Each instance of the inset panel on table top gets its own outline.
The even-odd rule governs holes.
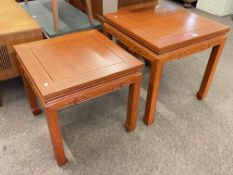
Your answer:
[[[67,40],[61,41],[54,43],[43,45],[34,46],[30,48],[32,52],[44,68],[49,75],[53,81],[57,81],[62,80],[90,72],[95,71],[98,69],[125,61],[119,57],[109,50],[100,42],[93,38],[89,37],[84,38]]]
[[[41,41],[23,44],[16,46],[15,47],[19,60],[28,74],[31,80],[45,99],[59,94],[67,92],[73,89],[83,88],[87,86],[91,86],[95,83],[99,83],[111,80],[124,74],[127,74],[138,71],[143,67],[143,63],[118,46],[99,32],[95,30],[90,31],[81,32]]]
[[[163,52],[197,42],[203,39],[203,37],[207,38],[222,34],[228,31],[229,27],[188,11],[179,7],[171,5],[167,6],[160,6],[154,7],[154,6],[137,9],[122,9],[115,13],[105,15],[107,22],[113,25],[118,29],[121,30],[138,41],[157,52]]]

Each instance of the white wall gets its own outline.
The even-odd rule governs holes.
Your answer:
[[[118,0],[103,0],[103,12],[104,14],[108,13],[112,13],[117,11],[118,7]]]
[[[233,14],[233,0],[198,0],[197,7],[197,8],[208,12],[219,16],[223,16],[231,14]]]

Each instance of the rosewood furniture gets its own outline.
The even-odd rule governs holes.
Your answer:
[[[58,116],[58,111],[61,109],[71,105],[75,105],[122,88],[124,86],[129,85],[128,110],[125,126],[128,131],[132,131],[136,126],[136,122],[140,88],[140,84],[142,76],[141,70],[143,66],[142,62],[136,59],[96,30],[72,34],[37,42],[15,46],[16,51],[18,56],[19,66],[33,114],[36,115],[41,112],[37,104],[36,97],[37,97],[45,109],[47,122],[56,160],[59,166],[65,164],[67,160],[64,151]]]
[[[105,15],[106,22],[104,25],[104,31],[107,36],[115,36],[118,42],[121,42],[131,50],[142,56],[151,63],[151,70],[144,118],[144,122],[148,125],[154,122],[154,115],[157,99],[160,82],[162,74],[163,66],[167,61],[178,60],[183,57],[211,48],[212,50],[209,60],[201,85],[200,89],[197,94],[197,98],[200,100],[206,97],[209,88],[226,40],[226,33],[231,29],[227,26],[190,12],[185,9],[170,5],[166,6],[147,7],[130,9],[122,9],[115,13]]]
[[[58,0],[51,0],[51,6],[53,18],[54,31],[57,32],[59,31],[59,15]],[[87,9],[87,13],[91,24],[93,23],[93,19],[92,8],[91,0],[85,0],[86,7]],[[28,0],[24,0],[25,4],[28,4]],[[70,1],[68,0],[67,0],[68,2]]]
[[[18,76],[18,70],[15,61],[15,52],[13,48],[13,45],[42,39],[42,32],[40,26],[19,6],[15,0],[0,0],[0,26],[1,24],[0,31],[0,81],[3,80],[9,79]]]

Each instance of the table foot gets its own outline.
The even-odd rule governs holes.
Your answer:
[[[152,124],[154,121],[154,117],[153,120],[151,116],[149,119],[150,119],[149,121],[145,115],[143,120],[144,122],[147,126],[148,126]]]
[[[39,108],[35,108],[31,110],[33,111],[31,112],[35,115],[33,116],[36,116],[42,113],[42,110]]]
[[[196,94],[196,98],[199,100],[203,100],[206,96],[205,96],[199,92]]]

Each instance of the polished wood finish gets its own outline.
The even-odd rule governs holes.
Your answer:
[[[208,19],[199,15],[190,12],[185,9],[177,7],[170,5],[172,6],[158,6],[158,8],[143,8],[145,7],[134,9],[123,9],[116,13],[106,15],[107,22],[112,25],[119,29],[125,33],[135,38],[135,40],[140,41],[141,43],[155,52],[160,54],[171,50],[181,48],[196,42],[206,40],[206,38],[210,38],[226,33],[229,29],[224,25]]]
[[[40,26],[22,9],[23,8],[14,1],[16,0],[1,0],[0,3],[0,26],[1,24],[0,31],[0,80],[4,80],[8,79],[13,78],[19,75],[15,60],[15,52],[13,48],[13,45],[42,39],[42,32]]]
[[[132,131],[136,126],[137,111],[140,89],[140,84],[142,76],[141,71],[143,63],[139,61],[108,39],[102,34],[95,30],[88,31],[64,36],[37,42],[19,45],[15,47],[20,65],[21,74],[24,78],[24,83],[30,105],[34,114],[39,112],[35,97],[37,96],[46,111],[47,122],[55,155],[58,165],[62,165],[66,163],[67,159],[65,155],[62,140],[57,111],[71,105],[75,105],[94,98],[111,92],[120,89],[124,86],[130,86],[129,90],[127,119],[125,125],[127,131]]]
[[[131,50],[145,58],[148,61],[150,61],[151,67],[150,79],[148,88],[148,92],[144,117],[144,122],[148,125],[154,122],[154,114],[157,100],[160,81],[162,74],[162,69],[164,64],[169,61],[178,59],[213,47],[213,48],[199,92],[197,94],[197,99],[203,99],[207,94],[219,59],[226,40],[225,34],[229,31],[229,27],[190,12],[175,6],[157,6],[156,8],[152,7],[144,7],[129,9],[120,9],[117,13],[109,14],[105,16],[106,23],[104,25],[104,33],[115,37],[117,41],[122,43]]]

